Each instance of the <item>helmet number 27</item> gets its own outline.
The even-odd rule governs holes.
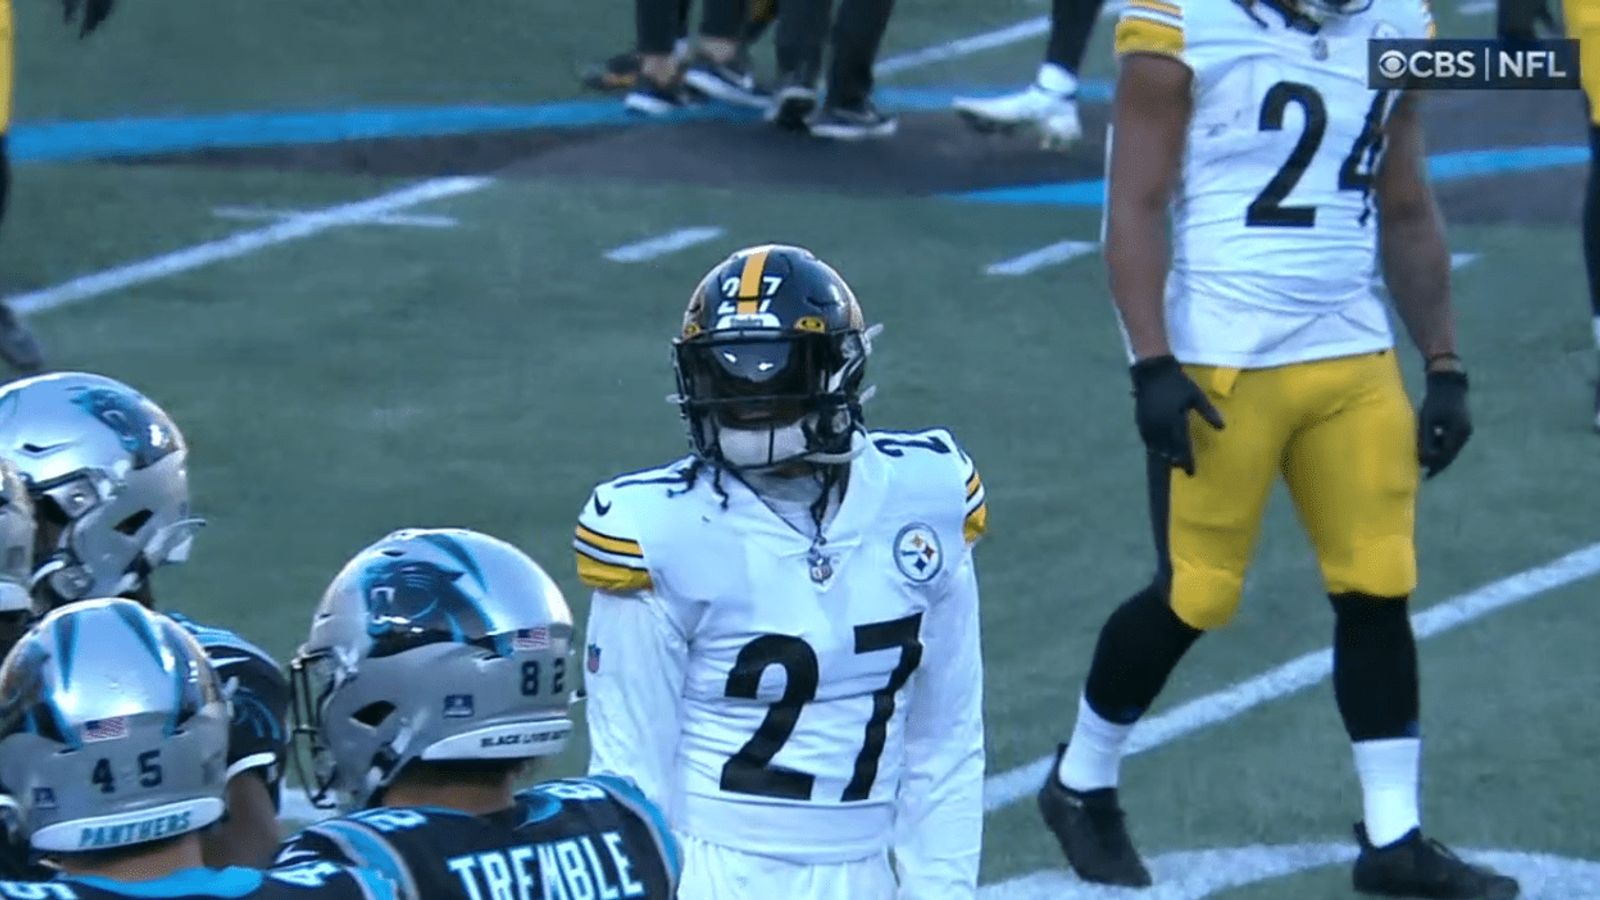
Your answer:
[[[812,799],[815,776],[790,769],[770,767],[771,761],[793,733],[804,705],[815,699],[819,681],[817,654],[805,640],[790,635],[764,634],[741,648],[726,682],[725,697],[752,700],[758,697],[761,678],[767,668],[776,664],[784,669],[785,685],[782,696],[770,706],[753,736],[724,764],[719,787],[728,792],[803,801]],[[920,635],[921,612],[898,619],[854,627],[854,653],[861,654],[898,648],[901,655],[884,688],[873,692],[873,707],[850,780],[839,799],[842,803],[867,799],[877,775],[880,757],[886,743],[888,722],[895,709],[895,697],[919,665],[922,654]]]
[[[1259,115],[1258,128],[1262,131],[1281,131],[1285,126],[1285,115],[1290,104],[1300,107],[1304,122],[1301,133],[1287,160],[1247,208],[1245,222],[1248,227],[1313,228],[1316,223],[1317,207],[1305,205],[1285,205],[1286,200],[1308,170],[1321,147],[1328,125],[1327,106],[1320,92],[1312,85],[1284,80],[1275,84],[1267,91]],[[1338,189],[1360,191],[1367,202],[1358,220],[1364,226],[1371,215],[1370,195],[1383,144],[1383,126],[1389,110],[1390,90],[1377,91],[1365,117],[1363,129],[1341,164],[1338,177]]]

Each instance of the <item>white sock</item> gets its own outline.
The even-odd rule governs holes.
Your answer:
[[[1047,62],[1040,66],[1036,80],[1038,86],[1050,92],[1061,95],[1072,96],[1077,93],[1079,85],[1078,79],[1069,71],[1061,66]]]
[[[1117,724],[1106,720],[1093,711],[1085,698],[1080,696],[1079,711],[1071,738],[1057,768],[1057,778],[1065,786],[1075,790],[1084,791],[1117,786],[1123,749],[1133,726]]]
[[[1600,317],[1595,317],[1592,321],[1595,340],[1597,348],[1600,348]]]
[[[1371,845],[1381,847],[1392,843],[1420,825],[1419,800],[1420,739],[1414,737],[1353,742],[1354,759],[1363,795],[1364,823]]]

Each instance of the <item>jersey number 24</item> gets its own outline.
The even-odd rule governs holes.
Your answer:
[[[816,652],[802,638],[768,633],[751,641],[740,650],[726,683],[725,697],[752,700],[757,698],[761,676],[770,665],[782,666],[787,681],[782,696],[771,705],[751,739],[725,763],[719,785],[728,792],[803,801],[812,799],[815,776],[797,771],[773,767],[769,764],[794,731],[803,706],[814,699],[820,682]],[[873,709],[865,727],[864,741],[855,761],[852,777],[839,798],[842,802],[866,800],[876,779],[897,694],[920,664],[923,648],[919,639],[921,612],[898,619],[854,627],[854,649],[857,654],[900,648],[900,657],[885,686],[873,693]]]
[[[1300,106],[1304,120],[1303,130],[1287,160],[1247,209],[1246,225],[1252,227],[1277,227],[1310,228],[1315,226],[1317,210],[1314,206],[1285,206],[1284,202],[1300,181],[1321,147],[1328,121],[1326,103],[1314,86],[1284,80],[1275,84],[1267,91],[1260,111],[1258,127],[1262,131],[1281,131],[1288,106],[1294,104]],[[1363,129],[1339,169],[1338,189],[1361,191],[1365,200],[1369,195],[1374,181],[1375,169],[1382,147],[1382,130],[1388,107],[1389,90],[1378,91],[1365,118]],[[1361,214],[1360,221],[1364,226],[1371,214],[1369,205]]]

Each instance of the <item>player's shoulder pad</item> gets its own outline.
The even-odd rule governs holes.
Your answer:
[[[315,891],[326,897],[328,888],[344,886],[350,888],[348,896],[365,900],[400,900],[399,888],[395,883],[376,870],[343,865],[325,861],[312,861],[273,867],[262,874],[276,882]]]
[[[567,783],[580,783],[599,788],[615,803],[645,825],[655,843],[657,852],[663,861],[675,889],[682,871],[682,859],[681,850],[661,808],[647,797],[631,779],[611,774],[598,774],[576,779],[566,779]]]
[[[415,881],[402,854],[384,835],[392,832],[420,827],[428,822],[427,816],[418,811],[401,808],[379,808],[326,820],[309,826],[282,844],[273,866],[275,871],[320,861],[375,871],[383,880],[397,885],[402,897],[416,897]]]
[[[659,506],[686,492],[691,485],[689,476],[692,460],[687,458],[665,466],[622,475],[596,486],[580,511],[573,544],[580,579],[592,588],[625,594],[648,589],[652,584],[645,549],[644,527],[651,521]]]
[[[919,431],[872,431],[868,437],[878,452],[900,463],[913,462],[927,466],[931,476],[934,480],[959,483],[962,502],[963,537],[970,546],[987,532],[986,490],[975,464],[949,430],[941,427]]]
[[[1114,35],[1115,54],[1120,56],[1132,53],[1152,53],[1181,58],[1186,46],[1184,23],[1185,0],[1128,0],[1119,16]],[[1211,3],[1223,3],[1229,0],[1202,0]]]

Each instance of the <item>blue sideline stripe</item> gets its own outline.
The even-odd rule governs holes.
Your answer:
[[[1429,158],[1430,177],[1437,184],[1466,179],[1586,164],[1589,159],[1589,149],[1586,145],[1546,146],[1458,151],[1438,154]],[[1012,186],[945,195],[950,198],[964,201],[1008,205],[1036,205],[1092,208],[1101,206],[1105,189],[1104,179]]]
[[[559,129],[714,120],[747,121],[759,118],[759,112],[715,103],[698,106],[659,120],[642,119],[627,112],[619,99],[563,101],[526,105],[394,106],[325,111],[232,113],[183,117],[134,117],[100,120],[18,123],[9,135],[13,159],[19,162],[55,162],[117,158],[212,149],[315,144],[361,139],[424,137],[534,129]],[[988,96],[1005,92],[994,87],[952,88],[881,88],[877,96],[885,108],[901,112],[935,111],[947,108],[957,95]],[[1109,82],[1085,82],[1080,93],[1087,100],[1102,101],[1110,96]]]

